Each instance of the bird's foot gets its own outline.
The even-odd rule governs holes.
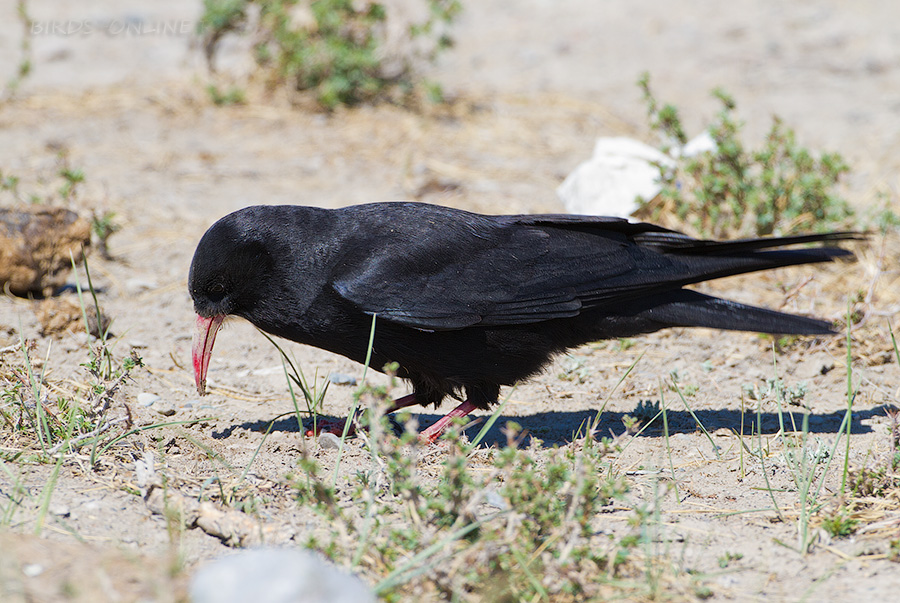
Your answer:
[[[343,436],[346,420],[319,419],[314,423],[314,427],[306,430],[305,437],[316,437],[324,433],[330,433],[339,437]],[[348,436],[355,435],[355,427],[351,424],[348,431]]]
[[[419,434],[418,439],[420,443],[430,445],[434,443],[453,422],[457,418],[465,417],[470,413],[478,408],[467,400],[466,400]]]
[[[456,418],[464,417],[478,408],[467,400],[463,402],[418,435],[418,440],[421,444],[432,445],[443,434]],[[343,435],[346,420],[320,419],[315,424],[314,428],[306,430],[305,435],[310,438],[324,433],[331,433],[339,437]],[[416,404],[414,393],[399,399],[387,410],[391,412]],[[355,436],[356,428],[352,421],[346,434]],[[395,430],[399,427],[395,425]]]

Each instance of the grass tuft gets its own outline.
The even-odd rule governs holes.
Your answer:
[[[638,81],[646,102],[650,128],[661,138],[661,151],[669,156],[674,166],[660,165],[661,192],[653,199],[641,199],[637,216],[704,237],[726,238],[780,235],[809,231],[824,232],[845,226],[854,213],[848,203],[833,190],[850,168],[838,153],[823,153],[817,156],[797,143],[795,133],[776,116],[762,146],[755,150],[747,149],[741,137],[742,123],[735,117],[736,101],[722,89],[713,90],[713,95],[721,104],[721,109],[707,130],[716,148],[687,157],[680,151],[688,141],[677,108],[669,104],[661,105],[651,91],[649,74],[644,73]]]

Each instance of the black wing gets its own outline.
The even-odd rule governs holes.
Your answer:
[[[456,212],[437,216],[426,215],[415,225],[391,223],[379,237],[365,237],[371,247],[353,250],[359,261],[350,261],[332,283],[337,292],[366,312],[400,324],[424,330],[458,329],[474,325],[493,326],[531,323],[576,316],[585,308],[617,304],[713,278],[779,266],[824,261],[849,252],[833,248],[766,251],[767,246],[852,237],[843,234],[817,235],[782,240],[764,239],[724,242],[700,241],[650,224],[630,223],[622,219],[563,215],[487,216]]]

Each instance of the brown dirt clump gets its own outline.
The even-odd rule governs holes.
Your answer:
[[[21,209],[0,208],[0,283],[7,290],[15,295],[38,294],[48,294],[65,283],[74,260],[77,264],[82,260],[84,249],[90,245],[91,223],[66,208],[40,206]]]

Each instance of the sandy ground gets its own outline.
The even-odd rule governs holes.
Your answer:
[[[112,262],[93,255],[91,266],[104,309],[112,316],[117,355],[136,349],[146,364],[122,390],[138,424],[214,417],[199,424],[136,436],[139,443],[166,450],[166,469],[174,488],[192,497],[205,490],[204,480],[221,469],[199,447],[209,447],[237,468],[245,465],[259,444],[265,423],[290,409],[277,352],[250,326],[236,321],[220,334],[209,375],[214,395],[198,399],[189,370],[191,305],[184,283],[195,241],[216,218],[250,203],[293,203],[335,207],[358,202],[409,198],[496,213],[561,211],[553,190],[603,135],[647,136],[636,78],[648,69],[659,97],[681,106],[688,129],[699,132],[717,108],[708,91],[720,85],[735,95],[750,138],[762,136],[775,113],[796,129],[802,145],[843,153],[854,169],[843,190],[859,210],[897,201],[900,113],[900,5],[893,2],[607,2],[531,0],[469,2],[456,30],[458,47],[432,69],[455,104],[417,114],[386,105],[324,115],[293,110],[277,100],[253,99],[245,106],[216,108],[205,97],[202,64],[187,35],[117,35],[111,26],[130,20],[193,24],[200,3],[99,1],[81,3],[31,2],[30,13],[41,32],[33,38],[35,68],[15,100],[0,105],[0,170],[40,187],[62,147],[88,178],[74,205],[115,211],[121,230],[110,239]],[[672,454],[683,499],[665,501],[666,537],[681,568],[707,574],[715,600],[890,600],[900,585],[900,570],[886,559],[888,542],[898,534],[896,508],[882,516],[886,526],[849,539],[824,542],[806,557],[777,543],[796,541],[796,523],[775,521],[759,468],[742,469],[734,431],[741,429],[741,387],[778,376],[809,383],[810,431],[824,443],[834,442],[846,402],[846,350],[840,340],[805,340],[773,361],[769,342],[751,334],[674,330],[641,338],[626,351],[613,344],[578,349],[514,392],[505,411],[548,446],[568,442],[582,421],[593,416],[628,366],[643,354],[635,370],[609,400],[600,431],[619,434],[640,400],[659,400],[660,381],[677,369],[682,383],[698,386],[690,404],[718,446],[719,459],[685,410],[672,412]],[[199,529],[172,535],[162,517],[134,492],[135,467],[118,457],[94,472],[82,461],[63,467],[42,541],[26,537],[35,527],[27,513],[0,542],[0,571],[12,600],[65,600],[61,585],[96,571],[108,577],[77,585],[77,600],[174,600],[183,586],[166,572],[177,556],[186,572],[229,549]],[[707,289],[744,301],[835,319],[845,314],[849,296],[862,291],[865,319],[854,334],[854,371],[858,389],[850,458],[859,465],[888,448],[886,409],[897,404],[900,371],[888,352],[887,321],[900,322],[896,240],[875,238],[871,246],[858,247],[859,263],[793,270],[711,284]],[[23,336],[35,342],[50,382],[84,383],[85,336],[41,337],[33,301],[0,299],[0,349]],[[253,464],[254,486],[277,492],[302,443],[295,423],[280,421]],[[637,438],[615,461],[632,482],[634,500],[652,495],[653,467],[669,466],[661,434],[652,431]],[[288,497],[273,496],[263,515],[273,530],[272,542],[299,541],[303,515]],[[321,351],[289,345],[307,375],[362,375],[360,366]],[[13,73],[22,30],[8,5],[0,30],[0,77]],[[343,417],[352,402],[352,387],[331,386],[327,413]],[[51,468],[17,465],[18,478],[37,493]],[[90,34],[63,35],[53,24],[94,22]],[[28,563],[44,564],[44,578],[24,578],[15,568]],[[785,467],[769,467],[774,488],[789,485]],[[763,407],[763,429],[777,431],[773,405]],[[744,556],[722,573],[717,562],[727,552]],[[93,561],[90,571],[67,566],[73,556]],[[795,508],[797,495],[785,491],[779,506]],[[136,403],[140,393],[160,396],[150,407]],[[437,417],[430,409],[419,418],[424,425]],[[0,355],[4,369],[19,359]]]

